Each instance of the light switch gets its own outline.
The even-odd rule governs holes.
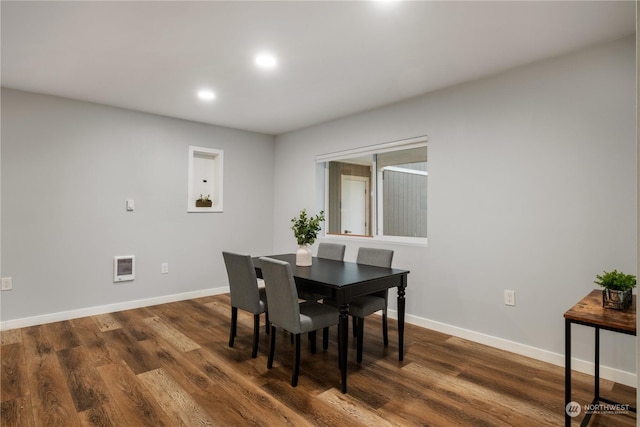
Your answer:
[[[126,202],[126,210],[129,211],[134,211],[134,200],[130,199],[129,198]]]

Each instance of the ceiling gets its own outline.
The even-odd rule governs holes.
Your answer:
[[[635,33],[635,2],[592,1],[484,2],[405,1],[389,2],[359,1],[219,2],[53,2],[1,1],[1,84],[6,87],[59,96],[275,135],[385,105],[442,88]],[[254,64],[254,55],[263,49],[277,54],[279,65],[273,70],[260,70]],[[207,87],[216,93],[216,99],[205,103],[196,97],[197,90]]]

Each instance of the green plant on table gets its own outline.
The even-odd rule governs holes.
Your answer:
[[[295,217],[290,220],[293,224],[292,229],[299,245],[308,244],[313,244],[317,238],[318,233],[321,228],[321,222],[325,221],[324,211],[320,211],[320,213],[314,217],[307,214],[306,209],[303,209],[297,218]]]
[[[596,275],[596,279],[594,283],[606,289],[622,291],[627,291],[636,287],[636,276],[619,272],[616,270],[608,272],[604,271],[602,275]]]

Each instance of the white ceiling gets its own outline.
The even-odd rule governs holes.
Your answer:
[[[278,134],[377,107],[552,56],[635,33],[635,1],[446,2],[403,1],[386,4],[372,1],[226,2],[1,2],[1,84],[5,87],[55,95],[269,134]],[[252,57],[260,50],[270,50],[279,57],[278,69],[266,72],[255,68]],[[215,90],[217,99],[205,104],[194,95],[201,86]]]

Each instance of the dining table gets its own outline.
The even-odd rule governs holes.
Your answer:
[[[397,288],[397,319],[399,360],[403,361],[404,355],[405,290],[407,286],[407,277],[410,271],[404,269],[381,267],[313,257],[311,266],[296,266],[296,254],[290,254],[266,255],[266,257],[288,262],[291,266],[297,289],[336,299],[339,309],[339,331],[338,335],[339,343],[339,364],[341,372],[342,393],[347,393],[348,318],[349,314],[349,305],[355,298],[395,287]],[[258,278],[262,278],[260,257],[254,257],[253,261]]]

